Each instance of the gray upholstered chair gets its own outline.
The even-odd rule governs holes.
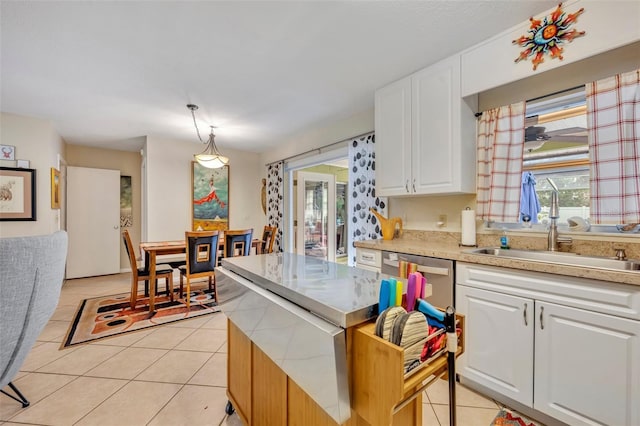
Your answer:
[[[1,278],[0,293],[0,348],[0,392],[22,403],[23,407],[29,406],[29,402],[11,382],[17,373],[36,340],[54,312],[58,303],[64,275],[68,241],[66,232],[60,230],[50,235],[7,238],[0,238],[0,274]],[[17,397],[2,390],[7,385],[14,391]]]

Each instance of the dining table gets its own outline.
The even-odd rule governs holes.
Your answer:
[[[140,242],[140,249],[145,253],[145,267],[149,272],[149,312],[155,312],[155,289],[157,256],[162,255],[169,255],[186,253],[186,240],[174,240],[172,241]],[[252,248],[256,248],[256,254],[262,241],[258,239],[252,239]],[[220,238],[218,244],[219,253],[222,250],[221,257],[225,254],[223,253],[224,243],[224,238]],[[135,303],[136,294],[132,294],[132,303]]]

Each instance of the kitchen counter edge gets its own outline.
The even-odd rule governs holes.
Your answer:
[[[465,262],[540,272],[612,282],[628,284],[640,286],[640,271],[620,271],[609,269],[589,267],[581,267],[543,262],[509,258],[491,257],[486,255],[465,253],[474,247],[463,247],[453,244],[412,240],[394,239],[396,240],[372,240],[358,241],[354,243],[355,247],[408,254],[439,258]]]

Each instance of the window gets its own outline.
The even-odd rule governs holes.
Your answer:
[[[590,195],[589,190],[589,163],[585,95],[584,88],[560,95],[527,102],[525,125],[525,134],[523,171],[531,171],[537,180],[536,189],[541,208],[538,218],[539,223],[548,218],[552,188],[551,180],[558,189],[560,216],[557,222],[566,224],[568,218],[575,216],[589,218]]]

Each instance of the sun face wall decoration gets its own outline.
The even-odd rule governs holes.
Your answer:
[[[549,54],[551,58],[563,59],[562,53],[563,51],[562,44],[570,42],[575,38],[580,37],[585,35],[585,31],[579,31],[575,29],[569,29],[573,24],[577,22],[578,17],[584,12],[584,8],[579,9],[576,13],[568,14],[562,10],[562,3],[560,3],[555,11],[541,20],[530,18],[531,23],[530,28],[526,34],[511,42],[525,48],[514,61],[516,63],[534,56],[532,60],[534,72],[540,63],[544,62],[544,55]]]

